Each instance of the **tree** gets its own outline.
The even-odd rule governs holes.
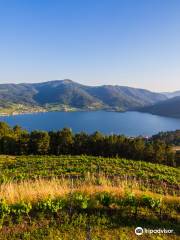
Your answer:
[[[4,122],[0,122],[0,152],[3,154],[14,154],[15,152],[15,147],[16,143],[13,132],[12,128],[6,123]]]
[[[68,128],[63,128],[62,130],[57,132],[56,139],[56,153],[57,155],[64,154],[70,154],[72,153],[73,141],[73,137],[72,130]]]
[[[49,153],[55,155],[57,155],[57,132],[51,131],[49,133],[50,140],[49,149]]]
[[[10,136],[6,135],[8,136],[4,136],[1,138],[0,145],[1,153],[4,154],[11,154],[15,155],[16,153],[16,141],[14,137],[12,136]]]
[[[89,150],[88,146],[89,136],[84,132],[80,132],[82,133],[75,134],[74,138],[73,149],[73,154],[88,154],[88,150]]]
[[[13,130],[11,128],[8,124],[4,122],[0,122],[0,138],[4,137],[2,136],[12,135],[13,134]]]
[[[96,131],[96,132],[89,136],[89,140],[88,147],[89,151],[88,151],[90,154],[98,156],[103,155],[103,145],[104,137],[100,132]]]
[[[159,140],[158,140],[153,143],[154,151],[154,162],[157,163],[161,163],[165,162],[166,158],[165,157],[166,150],[165,152],[166,145],[165,143]]]
[[[26,132],[22,132],[18,139],[17,138],[16,145],[16,154],[21,155],[27,155],[29,153],[30,141],[30,134]]]
[[[32,131],[30,135],[29,150],[31,154],[47,154],[49,149],[50,138],[47,132],[43,131]]]
[[[171,146],[167,145],[165,150],[166,152],[165,157],[166,155],[166,164],[172,166],[176,166],[175,157],[175,153],[173,151]]]
[[[153,160],[154,156],[154,149],[152,143],[147,143],[144,150],[144,160],[148,162],[153,162],[154,158]]]
[[[136,138],[132,143],[132,157],[133,159],[142,160],[144,156],[143,156],[145,145],[145,144],[144,140],[140,138]]]

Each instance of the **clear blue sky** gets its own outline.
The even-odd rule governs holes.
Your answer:
[[[15,83],[24,82],[37,82],[55,79],[63,79],[68,78],[81,83],[90,85],[111,84],[125,85],[150,89],[157,91],[168,91],[180,89],[180,0],[0,0],[0,82],[3,83],[11,82]]]

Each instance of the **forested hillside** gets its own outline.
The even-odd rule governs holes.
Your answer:
[[[161,132],[153,136],[152,137],[153,140],[160,140],[165,142],[165,143],[177,146],[180,146],[180,130],[177,130],[175,131]]]
[[[151,106],[144,107],[138,110],[139,111],[151,113],[157,115],[159,115],[171,117],[175,117],[179,118],[180,116],[180,96],[172,98],[171,98],[167,100],[157,103]]]
[[[87,109],[109,109],[113,110],[122,111],[139,107],[150,105],[157,102],[167,99],[165,95],[158,93],[151,92],[147,90],[126,87],[106,85],[102,86],[94,87],[87,86],[79,84],[70,80],[63,80],[61,81],[57,80],[46,82],[33,84],[0,84],[0,106],[5,107],[5,102],[8,104],[20,104],[32,106],[36,106],[43,107],[46,109],[50,109],[52,106],[57,105],[60,107],[65,106],[70,108]]]

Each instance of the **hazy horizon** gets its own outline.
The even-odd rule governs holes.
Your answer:
[[[0,48],[0,83],[19,83],[42,82],[53,79],[71,79],[76,82],[86,85],[94,86],[101,85],[116,85],[133,87],[146,89],[157,92],[170,92],[180,90],[180,70],[179,66],[180,60],[180,1],[176,0],[171,1],[167,0],[153,0],[149,1],[139,0],[105,0],[101,1],[93,0],[64,0],[60,1],[38,0],[25,1],[17,0],[0,1],[0,25],[1,29]]]

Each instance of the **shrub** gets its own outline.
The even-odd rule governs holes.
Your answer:
[[[56,213],[63,208],[65,204],[63,199],[53,199],[49,198],[45,200],[38,203],[36,208],[37,208],[38,211],[41,211],[47,213]]]
[[[72,204],[73,205],[75,205],[73,206],[79,208],[83,209],[87,209],[89,204],[90,198],[90,197],[85,194],[77,192],[78,193],[74,193],[72,196],[71,198],[70,196],[70,200]]]
[[[30,203],[20,202],[21,203],[17,203],[10,206],[10,212],[15,215],[17,216],[24,215],[28,215],[32,208],[32,205]]]
[[[130,193],[126,194],[126,195],[122,201],[122,205],[125,206],[130,206],[134,207],[138,205],[138,201],[137,197],[134,196],[133,193]]]
[[[10,209],[8,205],[4,199],[1,199],[0,202],[0,218],[3,219],[4,219],[4,217],[10,213]]]
[[[152,197],[145,195],[143,195],[141,199],[141,205],[149,208],[154,209],[160,207],[161,203],[161,200],[159,199],[153,199]]]
[[[102,192],[104,193],[100,193],[97,195],[97,199],[98,199],[100,204],[105,207],[109,207],[114,201],[114,197],[110,194],[107,192]]]

